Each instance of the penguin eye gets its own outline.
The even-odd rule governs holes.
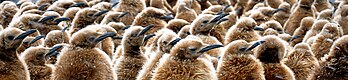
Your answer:
[[[186,32],[187,36],[188,35],[192,34],[190,32]]]
[[[209,20],[204,20],[205,21],[201,22],[205,24],[209,22]]]
[[[240,48],[240,51],[244,51],[248,48],[243,47],[245,48]]]
[[[93,36],[91,37],[90,37],[86,40],[91,41],[93,41],[97,38]]]
[[[23,44],[28,44],[30,42],[23,42]]]
[[[14,39],[14,36],[8,36],[7,39],[12,40]]]
[[[169,42],[165,41],[162,43],[166,44]]]
[[[93,16],[95,14],[86,14],[89,16]]]
[[[198,49],[196,48],[189,48],[190,51],[196,51]]]

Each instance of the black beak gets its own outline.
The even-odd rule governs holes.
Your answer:
[[[154,24],[151,24],[147,26],[139,33],[138,34],[137,36],[143,35],[144,34],[153,27],[154,27]]]
[[[182,38],[176,38],[176,39],[170,42],[170,43],[168,44],[173,46],[178,43],[181,39]]]
[[[144,41],[146,41],[155,36],[155,34],[150,34],[145,36]]]
[[[226,21],[230,20],[227,18],[223,18],[216,23],[219,24],[225,21]]]
[[[249,51],[255,48],[265,42],[266,41],[259,41],[255,43],[246,49],[246,51]]]
[[[165,20],[169,20],[174,19],[174,17],[167,15],[166,15],[162,17],[159,17],[160,19]]]
[[[36,36],[33,40],[29,42],[29,46],[30,45],[41,39],[41,38],[45,38],[45,36],[41,35],[43,36]]]
[[[228,13],[224,14],[221,14],[213,19],[214,20],[212,20],[208,23],[213,23],[217,22],[224,17],[230,14]]]
[[[264,31],[264,29],[258,26],[256,26],[255,25],[254,30],[260,31]]]
[[[58,16],[47,16],[38,21],[40,23],[47,22],[45,21],[51,20],[57,17]]]
[[[30,29],[32,30],[28,30],[21,34],[17,36],[14,40],[24,39],[25,38],[31,34],[35,33],[37,30],[35,29]]]
[[[62,18],[58,18],[54,20],[54,22],[59,23],[63,21],[70,21],[72,19],[65,17],[60,17]]]
[[[114,37],[112,38],[114,39],[123,39],[123,36],[116,36]]]
[[[64,33],[68,27],[64,27],[62,30],[62,33]]]
[[[228,9],[226,8],[228,8],[232,5],[227,5],[220,11],[224,11]]]
[[[70,6],[73,7],[87,7],[89,5],[83,2],[79,2],[77,3],[76,3]]]
[[[210,45],[200,50],[198,53],[203,53],[212,49],[219,48],[219,47],[223,47],[223,45],[219,44],[212,44],[214,45]]]
[[[119,2],[115,2],[111,7],[112,8],[116,6],[116,4],[117,6]]]
[[[295,35],[297,36],[293,36],[289,41],[290,42],[296,39],[301,37],[303,35]]]
[[[131,27],[130,26],[129,24],[128,26],[121,28],[121,30],[125,30]]]
[[[272,14],[276,13],[280,11],[286,11],[286,9],[284,8],[279,8],[275,10],[272,12]]]
[[[123,13],[119,15],[118,18],[120,18],[124,16],[130,12],[121,12]]]
[[[103,10],[99,12],[94,15],[94,16],[98,16],[97,17],[102,15],[110,11],[108,10]]]
[[[105,39],[106,38],[116,36],[116,33],[114,32],[108,32],[100,36],[93,41],[98,42],[99,42]]]
[[[44,4],[42,5],[37,9],[43,11],[45,8],[46,6],[47,8],[48,4]]]
[[[45,54],[50,56],[53,55],[54,52],[58,51],[57,50],[62,48],[64,46],[61,45],[57,45],[59,46],[55,46],[50,49],[50,50]],[[57,52],[57,53],[58,53],[59,52]]]

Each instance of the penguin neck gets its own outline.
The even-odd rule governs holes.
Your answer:
[[[11,49],[13,48],[9,49],[6,49],[2,47],[1,49],[0,47],[1,52],[0,53],[0,61],[8,62],[15,61],[17,59],[19,59],[18,55],[15,48]]]
[[[125,54],[123,55],[141,55],[142,54],[140,48],[140,46],[129,46],[127,47],[123,47],[124,49]]]

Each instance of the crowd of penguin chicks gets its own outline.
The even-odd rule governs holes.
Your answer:
[[[22,0],[16,3],[9,1],[3,1],[0,5],[0,51],[0,80],[7,80],[117,80],[205,80],[321,80],[348,80],[348,36],[344,36],[348,33],[348,0],[120,0],[115,3],[105,0],[39,0],[35,2]]]

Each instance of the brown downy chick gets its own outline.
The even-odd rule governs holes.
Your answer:
[[[236,40],[227,45],[226,49],[225,50],[222,55],[221,60],[218,65],[217,73],[219,80],[238,80],[242,79],[253,80],[265,80],[264,70],[261,64],[261,62],[254,57],[254,53],[251,51],[255,48],[265,42],[263,41],[259,41],[252,44],[249,43],[243,40]]]
[[[46,47],[52,47],[57,44],[63,43],[67,43],[68,45],[70,38],[70,33],[69,35],[65,29],[62,30],[53,30],[49,32],[46,36],[45,41],[44,39],[44,44],[42,44]]]
[[[279,37],[272,35],[268,35],[270,36],[264,36],[262,40],[266,41],[254,50],[254,54],[256,58],[257,58],[261,61],[264,68],[266,80],[295,80],[295,78],[294,74],[289,67],[285,65],[282,61],[285,56],[287,52],[286,50],[287,46],[285,41],[282,41]]]
[[[202,13],[202,8],[198,0],[181,0],[177,1],[177,2],[175,6],[173,6],[173,12],[174,10],[173,14],[174,13],[178,12],[176,11],[179,6],[179,4],[184,3],[185,3],[187,7],[192,9],[195,10],[196,14],[197,12],[197,15]]]
[[[165,10],[164,12],[163,10],[152,7],[148,7],[146,8],[140,13],[136,17],[133,22],[132,26],[146,26],[152,24],[154,25],[153,29],[149,30],[146,34],[153,34],[159,30],[163,28],[164,28],[167,23],[165,20],[169,20],[174,18],[170,16],[165,14]]]
[[[257,30],[259,30],[258,33],[263,36],[266,36],[262,34],[266,34],[265,33],[267,29],[271,29],[275,30],[278,34],[283,34],[284,32],[284,31],[280,23],[276,21],[272,20],[268,21],[260,25],[260,27],[256,27]],[[260,29],[257,29],[258,28]]]
[[[314,22],[312,28],[306,32],[306,34],[303,39],[303,42],[307,42],[308,39],[315,36],[320,33],[320,32],[323,28],[325,24],[329,23],[329,21],[325,20],[318,20]]]
[[[145,2],[142,0],[119,0],[119,2],[115,10],[115,11],[120,12],[126,12],[130,13],[126,15],[120,19],[120,22],[124,23],[126,25],[131,25],[133,22],[135,18],[138,14],[139,13],[143,11],[141,10],[144,10],[146,6],[145,7]]]
[[[120,22],[120,18],[121,18],[128,14],[127,12],[108,12],[105,16],[100,23],[101,24],[109,24],[111,22]]]
[[[185,3],[180,3],[177,5],[179,5],[176,11],[176,14],[175,19],[180,19],[187,20],[185,21],[192,23],[190,22],[194,21],[195,18],[196,20],[197,14],[193,9],[192,9],[188,7],[187,7]]]
[[[100,11],[95,9],[89,8],[85,8],[81,10],[80,10],[77,12],[75,17],[73,18],[72,25],[69,30],[69,33],[72,34],[85,27],[94,23],[95,19],[100,16],[99,13],[100,15]]]
[[[113,37],[108,37],[110,38],[106,38],[102,41],[100,43],[97,47],[101,49],[103,51],[109,56],[110,56],[111,59],[114,52],[115,46],[113,42],[114,42],[114,41]],[[105,34],[106,33],[110,32],[118,34],[117,33],[117,31],[113,28],[107,25],[90,25],[85,28],[89,28],[95,30],[99,33]]]
[[[129,28],[131,26],[126,26],[122,23],[119,23],[111,22],[106,25],[108,25],[113,28],[117,31],[117,35],[120,36],[122,36],[124,34],[125,30]],[[117,47],[123,45],[121,43],[122,39],[114,39],[113,41],[115,49],[113,50],[117,50]],[[121,38],[123,37],[118,37]]]
[[[141,46],[143,46],[144,42],[144,37],[145,33],[153,26],[148,26],[145,28],[140,27],[142,26],[133,26],[128,29],[125,32],[123,36],[122,43],[122,49],[121,53],[123,55],[121,56],[117,59],[116,64],[114,64],[114,68],[115,68],[117,74],[117,78],[123,80],[135,80],[138,74],[142,67],[148,59],[141,50]]]
[[[322,10],[319,14],[318,13],[317,20],[324,20],[333,21],[334,20],[333,17],[334,19],[333,14],[333,10],[329,9],[324,9],[326,10]]]
[[[112,4],[107,2],[101,2],[97,3],[97,4],[92,6],[91,8],[93,8],[101,11],[104,10],[112,10]]]
[[[23,52],[28,48],[31,47],[39,46],[43,44],[43,42],[44,42],[42,38],[46,37],[44,36],[37,36],[35,37],[27,37],[23,40],[21,45],[17,48],[17,52],[21,54]]]
[[[338,22],[338,23],[341,27],[345,35],[348,34],[348,30],[347,32],[348,28],[348,23],[347,25],[348,17],[348,5],[345,5],[341,6],[341,11],[340,13],[339,11],[340,15],[335,15],[334,18],[335,16],[335,21]]]
[[[37,27],[42,26],[42,25],[38,23],[39,19],[40,21],[41,15],[35,14],[23,14],[20,18],[15,20],[10,23],[9,27],[20,28],[18,29],[25,30],[36,29]],[[38,32],[33,33],[35,34],[31,34],[31,36],[38,36],[41,34]]]
[[[34,3],[39,6],[40,6],[48,4],[52,4],[56,1],[54,0],[38,0]]]
[[[224,14],[228,13],[233,14],[231,13],[229,13],[234,11],[233,9],[234,8],[230,6],[232,5],[224,5],[226,6],[218,5],[214,5],[212,6],[211,6],[203,11],[202,13],[205,14],[214,14],[219,15],[220,14]],[[234,14],[236,13],[232,13]]]
[[[290,4],[286,3],[283,3],[279,5],[278,9],[284,9],[284,10],[279,11],[273,14],[272,19],[278,21],[283,27],[285,23],[288,19],[291,13],[290,10],[291,7]]]
[[[338,24],[332,23],[326,23],[324,27],[319,34],[315,35],[317,36],[311,47],[311,48],[313,52],[313,53],[318,60],[322,60],[322,56],[323,57],[328,54],[330,49],[333,44],[333,42],[343,35],[344,34],[340,33],[339,29]]]
[[[247,11],[252,10],[257,3],[262,3],[266,0],[247,0],[248,2],[243,12],[249,12]]]
[[[49,52],[50,50],[51,49],[42,46],[39,46],[35,47],[31,47],[25,50],[21,55],[21,59],[25,61],[28,66],[28,69],[30,73],[30,76],[31,80],[49,80],[50,78],[51,73],[52,75],[52,70],[53,66],[51,65],[45,64],[45,54]]]
[[[271,28],[267,28],[269,29],[266,29],[262,35],[263,36],[270,35],[274,35],[278,36],[279,35],[278,31],[275,30]]]
[[[315,0],[314,4],[313,4],[318,12],[320,12],[326,9],[332,9],[333,7],[329,2],[329,0]]]
[[[171,7],[172,6],[166,6],[166,2],[167,4],[166,0],[150,0],[150,3],[148,7],[152,7],[164,10],[166,13],[173,13],[174,12]]]
[[[282,0],[285,2],[290,4],[291,6],[297,3],[299,0]]]
[[[228,0],[207,0],[213,5],[230,5],[230,1]]]
[[[76,7],[72,7],[72,8],[67,9],[65,12],[62,16],[62,17],[71,18],[69,19],[73,20],[79,10],[81,10],[81,9]]]
[[[274,8],[278,8],[279,6],[280,5],[285,2],[282,0],[265,0],[266,4],[271,7]]]
[[[313,80],[314,75],[316,70],[318,69],[319,65],[317,58],[315,58],[314,54],[313,54],[309,45],[305,43],[298,43],[290,53],[289,51],[289,53],[284,60],[283,60],[286,65],[294,72],[295,76],[296,79],[301,80]]]
[[[19,58],[19,54],[16,51],[16,50],[20,45],[23,39],[29,35],[37,31],[35,30],[31,30],[25,31],[25,32],[17,28],[7,28],[0,32],[0,41],[1,39],[0,45],[1,49],[0,56],[1,56],[0,60],[0,64],[3,64],[1,65],[0,66],[0,78],[4,80],[30,80],[30,77],[29,72],[27,66],[24,61],[23,61]]]
[[[96,47],[99,42],[106,38],[111,37],[116,35],[116,33],[111,33],[113,32],[102,34],[101,34],[95,30],[87,28],[84,28],[72,35],[72,37],[69,42],[69,46],[64,48],[63,49],[60,56],[59,55],[58,60],[56,64],[56,68],[53,71],[53,73],[51,79],[54,80],[58,80],[63,79],[67,80],[76,79],[100,80],[112,80],[117,79],[115,75],[116,75],[113,68],[110,66],[112,66],[111,61],[108,55],[104,52]]]
[[[276,9],[269,7],[262,7],[258,8],[256,11],[252,11],[248,13],[252,13],[248,16],[254,19],[258,24],[259,25],[268,21],[272,19],[272,16],[276,13],[280,11],[284,11],[287,9],[280,8]]]
[[[285,24],[284,23],[284,27],[285,33],[292,35],[293,35],[294,32],[296,28],[298,28],[300,25],[300,21],[305,17],[315,17],[315,12],[312,6],[312,5],[314,1],[315,0],[300,0],[297,7],[294,9],[293,14],[292,12],[289,18]]]
[[[191,29],[190,30],[191,26],[192,25],[185,25],[185,26],[181,28],[181,29],[178,33],[179,37],[181,38],[185,38],[189,35],[191,35],[190,31]]]
[[[66,10],[71,7],[74,3],[72,0],[59,0],[55,2],[53,4],[47,8],[47,10],[52,11],[58,12],[60,15],[63,15]]]
[[[14,16],[14,14],[16,14],[19,10],[13,2],[5,1],[1,3],[0,6],[1,6],[0,9],[1,7],[0,13],[1,17],[0,15],[0,23],[3,27],[4,28],[8,27],[9,23],[10,23]]]
[[[70,45],[65,43],[59,43],[61,44],[57,44],[53,46],[52,46],[49,52],[45,54],[45,61],[46,59],[45,63],[48,64],[54,64],[55,65],[57,61],[57,57],[61,55],[60,54],[63,48],[67,47]]]
[[[65,21],[70,21],[70,19],[68,18],[60,17],[60,16],[57,12],[52,11],[46,12],[42,15],[42,18],[37,22],[43,24],[35,28],[38,29],[41,35],[45,35],[51,31],[54,30],[59,30],[63,29],[63,27],[58,25],[60,22]]]
[[[208,79],[210,80],[217,79],[217,77],[212,63],[206,59],[202,58],[198,58],[205,52],[215,48],[224,47],[221,45],[216,45],[218,44],[208,46],[198,39],[187,38],[181,40],[171,49],[170,54],[170,55],[166,57],[160,62],[158,67],[156,68],[154,76],[151,78],[154,80],[172,79],[175,80],[185,80],[204,79]],[[196,75],[194,76],[191,75]]]
[[[180,30],[185,26],[190,24],[190,22],[185,21],[187,20],[179,19],[173,19],[172,21],[171,19],[165,27],[175,32],[175,33],[179,33]]]
[[[329,55],[325,58],[324,62],[321,66],[317,75],[316,74],[316,79],[325,79],[340,80],[344,80],[348,79],[348,73],[347,75],[348,67],[348,62],[347,64],[348,58],[347,59],[348,54],[347,49],[347,44],[348,36],[344,36],[335,41],[333,45],[330,50]]]
[[[72,4],[74,5],[71,5],[71,7],[77,7],[84,8],[91,7],[88,3],[88,1],[86,0],[71,0],[76,3]]]
[[[235,26],[231,27],[228,31],[225,37],[226,40],[225,40],[224,44],[226,45],[235,40],[243,39],[244,40],[248,42],[250,42],[258,40],[260,37],[260,35],[254,31],[254,29],[256,26],[256,22],[252,18],[244,17],[240,19],[239,19]]]
[[[239,17],[243,15],[243,14],[247,12],[244,12],[246,8],[246,4],[247,5],[249,0],[237,0],[237,2],[234,6],[234,10],[237,16]]]
[[[142,69],[139,73],[137,77],[138,80],[150,80],[152,77],[154,73],[154,71],[159,64],[160,60],[162,60],[163,56],[169,54],[169,53],[171,49],[175,44],[181,40],[178,35],[171,31],[172,32],[167,32],[162,34],[158,40],[157,43],[157,49],[155,53],[150,53],[153,54],[147,62],[142,67]]]
[[[222,37],[225,37],[228,30],[230,28],[234,25],[235,25],[237,21],[237,17],[235,13],[233,12],[229,12],[229,16],[228,14],[225,18],[226,18],[229,20],[222,22],[216,26],[217,27],[213,29],[218,30],[216,32],[222,35],[224,36]]]
[[[32,4],[33,5],[29,5],[25,7],[23,7],[23,8],[18,10],[16,14],[15,13],[12,19],[13,20],[18,18],[22,16],[21,15],[25,12],[29,10],[36,9],[40,8],[36,5]]]
[[[314,25],[315,19],[312,17],[306,17],[302,19],[301,22],[300,26],[294,31],[293,36],[300,36],[300,37],[295,39],[290,42],[290,46],[294,46],[298,43],[301,43],[303,40],[305,34],[306,36],[307,31],[309,31],[312,27],[313,23]]]

